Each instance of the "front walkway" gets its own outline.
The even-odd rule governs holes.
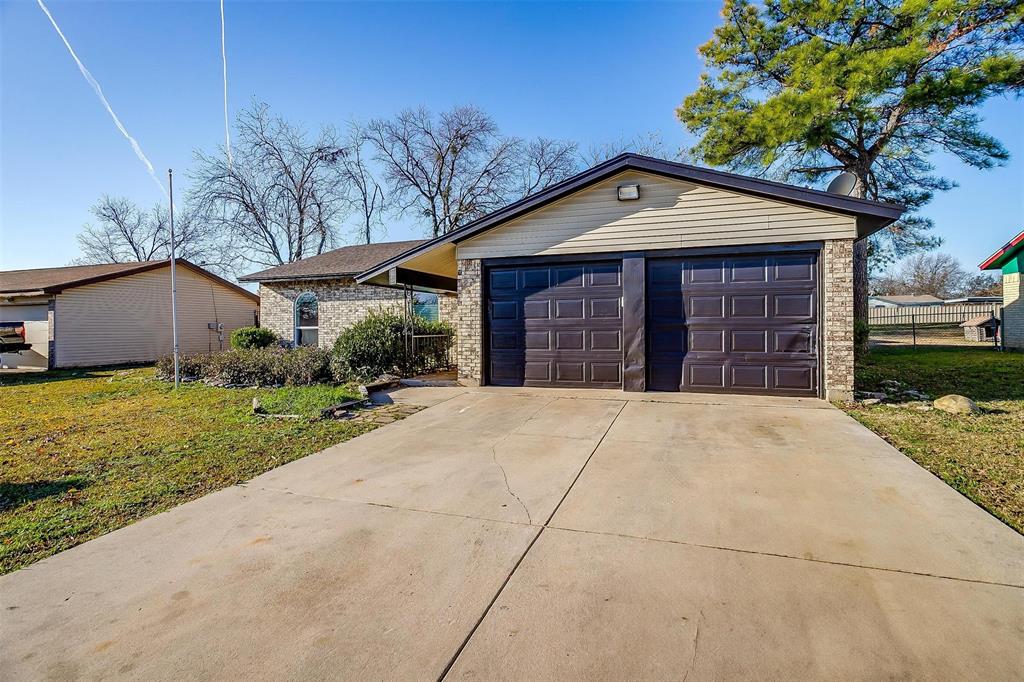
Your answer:
[[[879,679],[1010,679],[1024,668],[1024,540],[843,414],[818,400],[627,394],[615,392],[421,388],[397,393],[433,406],[404,420],[62,553],[0,580],[0,661],[5,679],[76,678],[423,679]]]

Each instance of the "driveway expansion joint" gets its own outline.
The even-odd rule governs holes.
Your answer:
[[[517,561],[488,604],[481,615],[438,677],[438,682],[442,682],[447,676],[493,607],[520,566],[544,532],[562,504],[567,497],[616,421],[626,405],[626,401],[621,401],[622,403],[589,454],[563,495],[555,506],[545,522],[540,528]]]
[[[559,531],[621,538],[658,543],[671,544],[710,550],[731,552],[844,567],[903,574],[921,577],[1011,588],[1024,590],[1024,584],[1017,584],[954,576],[902,569],[815,558],[734,547],[721,546],[677,540],[639,536],[629,534],[564,527],[547,524],[543,527]]]

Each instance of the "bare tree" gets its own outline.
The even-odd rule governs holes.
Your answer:
[[[514,199],[525,197],[542,190],[575,174],[579,169],[577,160],[578,146],[575,142],[561,141],[540,137],[532,141],[521,143],[520,163],[521,167],[518,172],[518,185]]]
[[[128,198],[104,195],[91,209],[96,221],[85,225],[76,238],[83,254],[72,262],[78,264],[117,263],[158,260],[170,257],[169,213],[166,207],[158,205],[146,212]],[[220,255],[220,247],[205,217],[189,206],[183,206],[175,214],[176,252],[178,256],[222,271],[224,264]]]
[[[372,243],[374,236],[382,231],[382,216],[387,207],[386,196],[383,189],[366,158],[367,132],[359,122],[350,122],[348,136],[339,162],[350,189],[348,202],[358,216],[358,231],[360,240],[367,244]]]
[[[333,245],[346,210],[347,179],[338,161],[344,151],[335,131],[327,126],[312,141],[304,129],[270,113],[267,104],[256,102],[239,114],[231,162],[221,153],[212,155],[196,152],[197,169],[192,175],[197,184],[192,196],[196,203],[204,208],[241,261],[258,265],[275,266],[319,254]]]
[[[568,177],[576,169],[571,160],[573,144],[542,140],[528,143],[518,138],[503,136],[492,118],[476,107],[462,106],[434,115],[424,108],[405,110],[391,120],[379,119],[371,121],[367,128],[368,138],[373,144],[399,211],[416,211],[428,222],[433,236],[444,234],[526,195]]]
[[[993,277],[984,273],[967,272],[956,258],[946,253],[917,253],[904,260],[896,270],[885,273],[874,279],[871,284],[872,293],[876,295],[930,295],[945,299],[976,295],[993,295],[1000,290],[1000,285]]]
[[[681,160],[683,156],[683,151],[679,149],[671,153],[660,132],[654,131],[627,137],[622,137],[614,141],[589,146],[585,152],[581,154],[581,160],[585,166],[591,167],[626,152],[659,158]]]

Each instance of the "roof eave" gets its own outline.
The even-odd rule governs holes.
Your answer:
[[[280,281],[328,280],[335,279],[354,279],[358,273],[349,272],[347,273],[333,273],[309,275],[298,274],[270,276],[263,277],[256,273],[239,277],[239,281],[256,283]]]
[[[779,200],[797,203],[856,216],[858,223],[858,239],[868,236],[895,222],[907,210],[905,206],[833,194],[740,175],[627,153],[617,156],[590,169],[528,197],[522,199],[451,232],[412,248],[385,261],[355,277],[356,283],[362,283],[419,254],[446,243],[456,243],[569,195],[626,170],[635,170]]]
[[[1016,255],[1018,251],[1024,250],[1024,231],[1022,231],[978,266],[980,270],[992,270],[1001,269],[1008,260]]]

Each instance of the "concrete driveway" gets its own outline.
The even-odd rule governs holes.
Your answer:
[[[408,399],[437,403],[412,417],[80,546],[0,579],[0,665],[5,679],[529,679],[1019,679],[1024,669],[1024,540],[837,410],[812,400],[669,395],[629,397],[619,392],[422,389],[405,390]]]

